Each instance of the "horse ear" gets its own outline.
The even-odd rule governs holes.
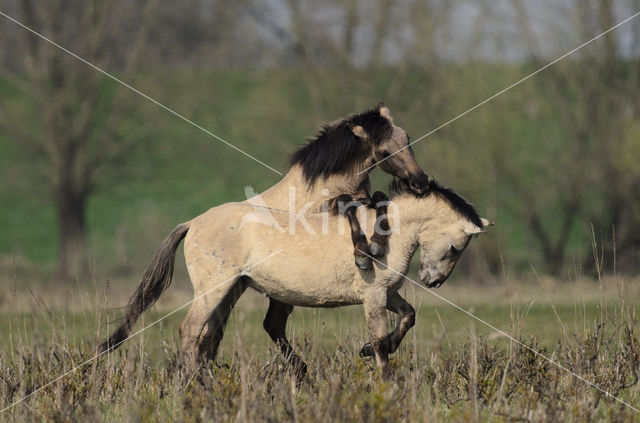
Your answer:
[[[362,126],[358,125],[349,125],[350,128],[354,135],[366,141],[368,140],[368,135]]]
[[[464,229],[465,234],[469,235],[473,235],[484,232],[481,228],[469,222],[469,224],[464,226],[466,227]]]
[[[485,227],[493,226],[495,225],[494,222],[488,220],[488,219],[482,217],[480,218],[484,228]]]
[[[388,120],[393,124],[393,119],[390,113],[390,112],[389,108],[385,106],[381,101],[378,105],[378,111],[380,115]]]

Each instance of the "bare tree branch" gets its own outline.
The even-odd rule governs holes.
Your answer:
[[[384,43],[389,30],[393,8],[395,7],[397,2],[394,0],[378,0],[376,5],[377,13],[374,28],[374,40],[370,63],[370,65],[379,66],[381,61]]]

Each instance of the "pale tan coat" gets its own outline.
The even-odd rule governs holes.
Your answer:
[[[358,270],[351,260],[352,243],[345,217],[327,214],[314,214],[307,216],[308,226],[296,225],[290,229],[288,213],[272,212],[273,219],[261,219],[263,211],[254,208],[248,203],[228,203],[211,209],[190,222],[184,246],[186,264],[197,298],[181,327],[184,349],[195,357],[202,341],[208,336],[220,337],[230,309],[237,298],[245,290],[237,288],[240,277],[248,286],[284,303],[298,306],[327,307],[363,303],[374,345],[386,330],[384,318],[388,295],[397,291],[402,283],[411,259],[417,248],[421,247],[421,276],[427,284],[437,277],[448,277],[460,254],[444,258],[453,247],[461,253],[467,245],[472,234],[480,232],[479,228],[456,212],[445,199],[435,193],[421,199],[405,193],[393,199],[389,207],[389,218],[393,233],[389,241],[388,253],[368,271]],[[367,235],[372,235],[375,218],[375,210],[362,208],[364,228]],[[376,357],[384,373],[388,373],[386,361],[376,350]],[[212,323],[212,316],[219,312],[226,315],[216,317],[217,323]],[[223,301],[229,301],[229,309],[221,310]]]

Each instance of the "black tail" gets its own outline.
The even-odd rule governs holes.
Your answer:
[[[98,352],[113,351],[123,343],[128,337],[139,316],[148,308],[155,303],[171,282],[173,274],[176,250],[190,228],[190,222],[179,224],[163,242],[153,258],[152,262],[144,274],[136,291],[129,301],[124,323],[116,330],[112,334],[105,342],[100,345]]]

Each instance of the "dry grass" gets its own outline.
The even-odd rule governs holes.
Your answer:
[[[0,414],[1,421],[227,421],[542,421],[637,421],[638,413],[532,352],[418,289],[407,288],[404,295],[418,310],[417,324],[392,360],[393,380],[382,383],[372,360],[356,356],[367,336],[360,307],[326,310],[295,310],[288,329],[310,370],[305,382],[296,383],[260,326],[267,301],[255,293],[242,298],[231,318],[217,364],[210,364],[198,374],[187,374],[182,364],[176,328],[185,312],[177,313],[127,342],[119,352],[96,360]],[[545,279],[516,283],[499,282],[480,287],[451,282],[437,292],[458,304],[622,400],[640,409],[640,347],[636,334],[635,306],[638,298],[637,285],[621,279],[593,281],[579,280],[567,284]],[[104,337],[118,311],[106,312],[103,304],[120,305],[133,288],[131,281],[92,278],[91,289],[80,290],[80,285],[51,288],[39,283],[20,283],[20,276],[7,281],[0,310],[0,405],[9,405],[91,357],[97,341]],[[145,316],[143,324],[150,323],[190,298],[188,287],[179,281],[160,305]]]
[[[638,417],[633,410],[617,402],[526,349],[515,345],[506,351],[475,335],[449,352],[435,350],[421,355],[411,343],[393,358],[394,377],[391,382],[381,383],[372,361],[356,357],[358,344],[348,342],[330,351],[315,351],[309,342],[298,346],[312,369],[305,382],[297,384],[273,349],[259,356],[237,346],[234,354],[223,358],[221,367],[211,365],[195,375],[185,372],[176,342],[164,342],[160,359],[153,359],[136,343],[121,352],[88,365],[5,412],[2,417],[8,421],[52,420],[57,421],[199,421],[203,420],[280,421],[386,421],[491,420],[556,421],[633,420]],[[531,348],[547,355],[616,396],[637,405],[640,398],[636,384],[640,365],[640,348],[631,325],[623,324],[618,330],[598,324],[595,329],[553,348],[538,345],[534,339],[526,341]],[[4,405],[17,400],[89,357],[76,347],[52,344],[42,348],[23,349],[2,356],[0,395]]]

